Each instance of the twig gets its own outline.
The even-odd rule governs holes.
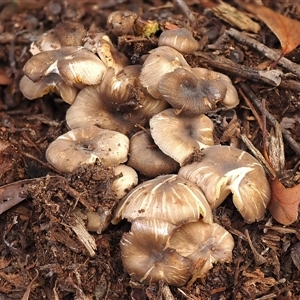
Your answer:
[[[196,21],[196,20],[193,14],[187,5],[184,0],[173,0],[173,2],[174,6],[180,9],[183,14],[183,15],[187,17],[191,23],[191,25],[194,25]]]
[[[260,101],[256,96],[254,93],[246,84],[242,83],[238,83],[238,85],[253,103],[258,110],[262,113],[262,106]],[[290,133],[290,132],[283,128],[281,129],[282,133],[285,140],[295,152],[299,157],[300,155],[300,146],[292,137]],[[265,112],[267,120],[275,127],[277,122],[277,120],[270,114],[268,110],[265,109]]]
[[[278,61],[278,65],[283,67],[296,75],[300,80],[300,66],[283,57],[279,54],[273,50],[269,48],[263,44],[252,38],[232,28],[230,28],[230,29],[226,31],[228,35],[232,37],[242,44],[245,44],[258,51],[268,58],[274,61]]]

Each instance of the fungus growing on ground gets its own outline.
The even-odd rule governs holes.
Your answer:
[[[205,223],[212,223],[212,213],[208,203],[200,189],[193,183],[180,176],[174,174],[172,175],[165,175],[159,176],[154,179],[146,181],[139,185],[128,193],[121,201],[116,208],[112,222],[113,224],[117,224],[121,219],[126,219],[130,222],[139,217],[154,218],[167,221],[175,225],[180,225],[189,222],[198,221],[201,217]]]
[[[33,81],[36,82],[47,76],[51,73],[58,73],[64,81],[69,85],[92,85],[100,83],[106,70],[106,67],[100,59],[94,54],[88,50],[82,47],[75,47],[64,47],[60,49],[41,52],[31,57],[26,63],[23,68],[25,75]]]
[[[133,135],[130,139],[129,158],[127,164],[142,174],[149,178],[153,178],[160,175],[173,173],[177,172],[179,168],[179,164],[174,160],[170,157],[163,153],[154,142],[149,132],[143,131],[139,131]]]
[[[137,18],[137,16],[134,12],[130,11],[114,11],[108,16],[107,21],[107,25],[108,29],[112,31],[115,35],[120,36],[128,34],[133,34],[133,30],[134,24]]]
[[[263,219],[265,211],[270,199],[271,191],[269,183],[263,168],[253,156],[246,152],[234,147],[228,146],[215,145],[203,150],[202,162],[195,162],[180,169],[178,174],[190,181],[196,183],[205,195],[207,200],[212,208],[219,206],[227,197],[231,192],[233,195],[233,202],[245,221],[249,223]]]
[[[195,40],[191,31],[185,28],[177,28],[179,29],[167,30],[161,33],[161,34],[158,41],[158,46],[167,46],[171,47],[184,54],[190,54],[194,52],[198,49],[199,45],[197,41]]]
[[[191,272],[193,267],[190,259],[184,257],[177,253],[176,250],[168,247],[168,241],[172,233],[176,227],[168,222],[163,220],[143,218],[138,218],[133,221],[130,233],[124,233],[121,240],[120,245],[122,257],[122,262],[125,269],[133,278],[145,284],[155,283],[162,281],[168,284],[176,286],[182,286],[188,281],[191,276]]]
[[[182,68],[178,68],[162,76],[158,86],[158,90],[164,100],[166,100],[173,108],[177,109],[179,114],[194,115],[204,114],[209,111],[215,110],[217,108],[217,104],[225,98],[227,90],[226,86],[221,81],[199,79],[189,70]]]
[[[157,114],[150,119],[150,126],[151,134],[155,142],[162,151],[180,164],[181,166],[185,164],[187,159],[197,150],[203,149],[214,144],[213,133],[213,123],[206,115],[199,115],[191,117],[176,114],[175,109],[167,109]]]
[[[184,58],[183,55],[176,50],[170,47],[166,46],[162,46],[149,51],[150,55],[146,59],[143,65],[140,77],[140,81],[142,85],[146,88],[150,95],[157,99],[161,99],[161,95],[158,89],[158,85],[160,80],[162,76],[178,68],[185,68],[190,69],[190,67]]]
[[[138,176],[135,170],[129,166],[122,164],[119,165],[114,167],[113,171],[115,178],[111,185],[111,191],[114,197],[118,200],[122,198],[134,187],[138,184]]]
[[[34,82],[24,75],[20,81],[20,85],[19,86],[20,90],[25,97],[30,100],[40,98],[50,92],[52,92],[59,95],[66,103],[71,104],[73,103],[78,93],[78,89],[74,86],[67,85],[61,78],[58,74],[52,73],[46,77],[42,78],[39,82]]]
[[[185,224],[176,229],[172,234],[168,243],[168,247],[176,249],[179,254],[192,260],[193,267],[195,266],[199,260],[205,261],[204,265],[198,272],[198,277],[202,277],[213,267],[213,263],[220,262],[231,262],[232,258],[232,251],[234,246],[234,242],[233,238],[229,232],[221,226],[215,223],[211,224],[207,224],[200,220],[198,221]]]
[[[46,151],[46,160],[54,166],[54,167],[63,172],[72,172],[81,165],[86,164],[93,164],[97,159],[105,166],[116,166],[126,161],[129,147],[129,139],[124,135],[118,132],[102,129],[96,126],[87,126],[72,130],[60,136],[50,144]]]

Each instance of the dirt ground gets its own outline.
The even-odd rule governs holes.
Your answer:
[[[110,186],[114,178],[112,170],[98,165],[82,167],[70,174],[59,173],[45,160],[45,152],[50,142],[67,130],[65,115],[68,105],[52,93],[33,101],[26,100],[18,88],[23,66],[31,56],[29,51],[30,45],[42,33],[53,28],[62,21],[72,20],[82,23],[87,30],[102,30],[109,34],[119,51],[123,52],[134,65],[144,53],[156,47],[160,31],[148,38],[136,34],[119,40],[109,32],[106,25],[107,17],[113,10],[132,10],[144,20],[157,20],[162,29],[171,24],[181,27],[189,27],[190,23],[179,8],[174,8],[173,3],[159,0],[139,1],[114,0],[100,1],[0,1],[0,205],[13,199],[26,198],[0,215],[0,299],[111,299],[133,299],[137,300],[152,299],[300,299],[300,228],[299,219],[290,226],[283,226],[272,219],[268,210],[263,221],[246,224],[233,205],[230,198],[214,211],[215,220],[226,228],[234,236],[233,262],[215,265],[204,278],[196,280],[190,287],[170,287],[171,295],[162,292],[162,285],[143,285],[131,279],[122,266],[119,243],[122,233],[129,230],[130,225],[124,221],[115,226],[111,225],[101,234],[92,233],[96,248],[88,250],[74,230],[75,224],[74,208],[83,209],[112,209],[117,205],[110,192]],[[247,149],[241,140],[239,133],[245,133],[258,150],[262,151],[262,133],[251,108],[242,95],[249,87],[260,100],[264,99],[266,108],[279,123],[285,118],[291,122],[288,130],[297,145],[300,141],[300,92],[297,76],[275,64],[274,69],[283,70],[296,85],[291,88],[288,84],[276,87],[252,76],[250,70],[269,66],[273,63],[259,52],[229,36],[222,40],[225,30],[234,27],[214,15],[212,11],[195,0],[185,0],[196,19],[192,27],[195,37],[200,43],[199,52],[185,56],[190,65],[204,67],[224,73],[230,77],[238,90],[241,102],[236,109],[208,114],[215,122],[215,138],[223,144],[236,143],[240,148]],[[285,164],[281,174],[285,184],[290,187],[300,183],[299,156],[284,138]],[[266,6],[293,19],[300,20],[300,3],[294,0],[274,1],[263,1]],[[254,18],[261,26],[259,33],[250,35],[268,47],[280,50],[280,43],[272,31],[260,21]],[[300,58],[298,48],[285,56],[298,65]],[[213,55],[220,59],[225,58],[235,64],[233,70],[225,63],[217,64],[218,59],[212,59]],[[241,11],[245,11],[240,1],[226,1]],[[250,67],[238,73],[240,66]]]

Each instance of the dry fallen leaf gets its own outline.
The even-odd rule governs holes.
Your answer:
[[[284,225],[289,225],[296,221],[298,217],[298,207],[300,203],[300,184],[297,185],[291,188],[285,188],[281,182],[277,178],[271,182],[272,195],[268,207],[269,210],[276,221]]]
[[[245,4],[244,7],[249,11],[254,14],[266,24],[270,28],[280,41],[282,49],[282,54],[284,55],[290,52],[296,48],[300,43],[300,36],[298,30],[296,29],[300,27],[300,22],[292,19],[276,12],[266,7],[261,5],[249,4]]]

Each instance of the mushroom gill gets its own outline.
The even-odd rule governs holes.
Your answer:
[[[189,222],[196,221],[201,218],[207,223],[212,223],[212,212],[201,190],[193,183],[174,173],[173,175],[165,175],[159,176],[154,179],[146,181],[136,187],[127,194],[120,202],[114,212],[112,223],[117,224],[120,220],[125,218],[130,222],[139,217],[154,218],[167,221],[175,225],[180,225]]]
[[[233,195],[233,202],[245,221],[249,223],[263,219],[265,211],[270,199],[271,191],[269,183],[263,168],[253,156],[246,152],[234,147],[228,146],[215,145],[203,150],[202,162],[195,162],[189,165],[184,166],[179,170],[179,174],[188,180],[197,184],[203,192],[212,208],[219,206],[231,192]]]

